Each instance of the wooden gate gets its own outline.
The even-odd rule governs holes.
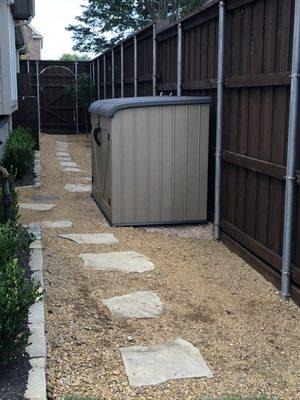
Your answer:
[[[35,97],[40,106],[40,131],[46,133],[53,133],[64,134],[81,132],[85,132],[86,128],[85,117],[85,111],[79,105],[77,110],[74,97],[68,95],[66,88],[75,83],[76,69],[76,62],[54,61],[20,61],[20,73],[18,78],[19,84],[19,89],[22,88],[21,92],[22,98],[26,100],[28,96]],[[77,74],[87,73],[90,77],[90,62],[77,62]],[[26,113],[21,110],[19,117],[19,123],[27,126]],[[30,83],[25,87],[22,83],[24,80]],[[31,130],[34,127],[30,126]]]
[[[75,76],[73,71],[69,67],[58,65],[51,66],[48,66],[40,71],[40,95],[41,117],[41,132],[50,133],[71,133],[76,132],[76,103],[74,98],[68,94],[67,89],[68,86],[73,86],[75,82]]]

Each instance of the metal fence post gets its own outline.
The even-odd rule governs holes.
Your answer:
[[[40,134],[41,125],[41,121],[40,104],[40,78],[39,63],[40,62],[36,61],[36,85],[37,89],[36,91],[37,95],[38,111],[38,134]]]
[[[285,199],[284,224],[283,253],[282,260],[282,273],[281,296],[284,300],[290,297],[290,288],[291,272],[292,258],[293,236],[293,223],[295,180],[295,172],[297,148],[297,144],[299,101],[299,89],[300,67],[300,0],[296,0],[295,3],[294,28],[293,45],[293,53],[291,79],[290,104],[288,141],[287,150],[286,180]]]
[[[123,41],[120,46],[121,46],[120,49],[121,65],[121,96],[123,99],[124,95],[124,48]]]
[[[157,44],[156,29],[156,25],[154,22],[153,27],[153,50],[152,59],[153,63],[152,74],[152,85],[153,83],[152,91],[152,95],[155,96],[156,96],[157,92]]]
[[[220,238],[221,212],[221,186],[222,164],[222,144],[223,122],[223,106],[224,84],[224,47],[225,43],[224,39],[225,29],[225,11],[224,0],[219,1],[219,24],[218,47],[218,66],[217,89],[217,110],[216,143],[215,166],[215,193],[214,226],[214,239],[219,240]]]
[[[138,93],[138,87],[137,66],[137,37],[135,34],[134,39],[134,96],[137,97]]]
[[[26,66],[27,64],[27,74],[30,74],[30,63],[27,59]]]
[[[75,83],[76,99],[75,110],[76,128],[76,133],[79,134],[79,115],[78,98],[78,63],[79,62],[75,61]]]
[[[98,99],[99,101],[101,96],[100,87],[100,66],[99,57],[97,57],[97,93]]]
[[[182,24],[180,23],[178,23],[178,32],[177,51],[177,96],[181,96],[182,94]]]
[[[115,98],[115,56],[114,49],[111,50],[112,67],[112,98]]]
[[[106,54],[104,54],[103,57],[103,77],[104,93],[104,98],[105,100],[107,96],[106,79]]]

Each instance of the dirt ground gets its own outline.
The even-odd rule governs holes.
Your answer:
[[[206,229],[204,235],[165,234],[163,230],[136,228],[113,228],[109,227],[88,193],[69,193],[64,188],[65,184],[79,182],[75,177],[90,176],[90,140],[84,136],[67,136],[71,158],[87,173],[63,173],[55,157],[56,140],[64,140],[61,136],[41,135],[42,187],[38,189],[30,188],[19,189],[22,202],[29,202],[28,197],[35,194],[58,196],[57,207],[49,212],[22,210],[22,223],[39,222],[43,220],[71,220],[75,225],[68,229],[43,229],[43,236],[47,338],[48,346],[47,379],[49,399],[62,399],[66,396],[88,396],[103,399],[155,399],[170,400],[201,399],[207,396],[263,394],[285,400],[300,399],[300,309],[292,302],[288,304],[282,303],[275,288],[241,259],[221,244],[211,241]],[[159,386],[136,389],[130,388],[126,377],[118,348],[124,346],[157,344],[178,337],[187,340],[199,349],[214,374],[213,379],[195,379],[172,381]],[[163,316],[150,320],[112,320],[108,311],[101,303],[101,299],[124,294],[141,290],[153,290],[160,296],[165,308]],[[156,270],[143,274],[124,274],[85,270],[79,253],[131,250],[144,254],[155,264]],[[93,233],[107,232],[114,233],[121,243],[111,246],[79,245],[58,237],[59,233]]]

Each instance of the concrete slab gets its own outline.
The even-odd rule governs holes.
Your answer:
[[[30,333],[29,344],[26,348],[26,351],[31,359],[36,357],[40,358],[42,357],[46,357],[46,343],[45,334],[44,323],[41,323],[37,324],[29,324]]]
[[[31,271],[35,272],[36,271],[42,271],[43,265],[43,259],[42,250],[40,249],[34,249],[32,250],[31,251],[31,257],[29,263],[29,264]]]
[[[125,252],[114,252],[95,254],[81,254],[80,256],[85,262],[85,267],[105,271],[111,271],[127,273],[131,273],[136,272],[141,273],[153,270],[155,268],[153,263],[145,256],[135,252],[131,251]]]
[[[76,163],[67,161],[60,161],[59,164],[63,167],[73,167],[75,168],[79,166]]]
[[[68,228],[73,226],[73,224],[71,221],[65,220],[59,220],[57,221],[42,221],[41,225],[42,227],[47,229],[56,228]]]
[[[31,400],[47,400],[46,388],[45,365],[45,358],[35,358],[30,360],[31,368],[29,372],[27,388],[25,394],[25,398]]]
[[[79,168],[71,167],[66,167],[68,168],[64,168],[63,171],[68,172],[78,172],[82,173],[80,172],[84,172],[86,171],[82,170],[78,167]]]
[[[137,292],[126,295],[115,297],[108,299],[102,300],[102,303],[108,307],[113,317],[120,318],[153,318],[157,317],[163,313],[163,307],[159,297],[157,294],[150,291],[144,291],[142,292]]]
[[[91,185],[87,184],[67,184],[65,187],[65,189],[71,192],[91,192],[92,188]]]
[[[30,324],[37,324],[44,323],[44,306],[42,301],[38,301],[30,307],[28,322]]]
[[[101,233],[97,234],[61,234],[60,237],[76,242],[78,244],[92,244],[107,245],[114,244],[119,242],[115,237],[113,234],[105,233]]]
[[[129,382],[132,387],[155,385],[171,380],[189,378],[199,378],[203,377],[212,378],[212,373],[197,348],[190,343],[179,338],[173,341],[158,345],[146,346],[135,346],[127,348],[120,348],[120,350]]]
[[[34,210],[39,211],[49,211],[56,207],[56,205],[54,204],[33,203],[19,203],[19,208],[24,209]]]

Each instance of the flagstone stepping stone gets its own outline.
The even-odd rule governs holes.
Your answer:
[[[86,172],[84,171],[79,168],[71,167],[66,167],[68,168],[64,168],[63,171],[68,172]]]
[[[153,263],[149,259],[143,255],[132,251],[125,252],[114,252],[94,254],[81,254],[80,256],[85,262],[85,267],[103,271],[110,271],[127,273],[131,273],[136,272],[141,273],[152,270],[155,268]]]
[[[72,161],[71,157],[61,156],[56,156],[56,159],[61,162],[72,162]]]
[[[117,240],[113,234],[105,233],[99,233],[97,234],[61,234],[60,237],[76,242],[78,244],[96,244],[107,245],[112,244],[119,243],[118,238]]]
[[[56,154],[56,156],[61,157],[70,157],[69,153],[60,151],[57,151]]]
[[[126,348],[120,348],[120,350],[125,367],[126,374],[128,378],[130,386],[135,387],[154,385],[160,384],[170,380],[193,378],[199,378],[203,377],[210,378],[213,376],[211,371],[202,357],[198,349],[188,342],[179,338],[173,341],[158,345],[146,346],[134,346]]]
[[[154,318],[159,316],[163,312],[163,308],[162,304],[158,295],[150,291],[144,291],[142,292],[137,292],[126,295],[115,297],[108,299],[102,300],[102,303],[108,307],[113,317],[120,318]]]
[[[92,181],[92,177],[76,177],[73,179],[77,180],[90,181],[91,182]]]
[[[33,203],[20,203],[18,208],[25,209],[40,211],[49,211],[53,209],[53,208],[57,206],[54,204]]]
[[[63,167],[78,167],[78,165],[76,163],[67,161],[60,161],[59,164]]]
[[[91,185],[83,184],[67,184],[65,187],[65,189],[71,192],[91,192],[92,188]]]
[[[42,221],[41,225],[42,227],[47,229],[48,228],[68,228],[73,226],[73,224],[71,221],[65,220],[60,220],[58,221]]]
[[[49,195],[33,195],[29,197],[30,200],[39,202],[40,201],[50,201],[57,200],[58,198],[57,196]]]

